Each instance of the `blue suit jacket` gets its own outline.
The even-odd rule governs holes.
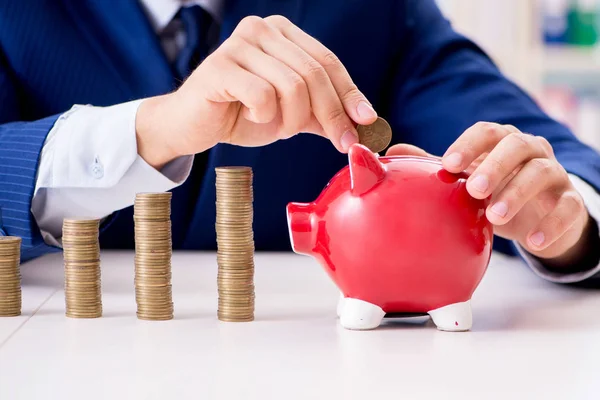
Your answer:
[[[431,0],[233,0],[227,2],[220,41],[226,39],[244,16],[282,14],[335,52],[346,66],[357,85],[373,103],[377,111],[391,123],[394,132],[393,143],[408,142],[439,155],[467,128],[480,120],[514,125],[522,130],[546,137],[554,147],[557,157],[567,170],[600,190],[600,156],[578,141],[566,128],[547,117],[518,87],[506,80],[479,48],[454,32]],[[44,243],[30,209],[40,152],[46,136],[60,114],[75,104],[109,105],[172,91],[178,87],[157,38],[137,0],[58,0],[41,2],[36,0],[0,0],[0,206],[2,210],[3,234],[23,237],[23,261],[54,250]],[[249,165],[255,171],[255,241],[257,249],[290,249],[284,206],[290,201],[312,201],[328,181],[348,161],[326,139],[302,133],[291,139],[260,148],[243,148],[220,144],[209,151],[206,169],[196,168],[186,183],[173,191],[173,247],[188,249],[215,249],[215,182],[214,167],[222,165]],[[104,248],[133,248],[132,209],[118,212],[103,229],[100,242]],[[496,240],[496,249],[508,250],[507,242]]]

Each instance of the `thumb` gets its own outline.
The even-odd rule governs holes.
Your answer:
[[[398,144],[389,148],[387,152],[386,151],[386,156],[395,156],[408,155],[425,157],[429,157],[440,158],[430,154],[418,147],[408,144]]]

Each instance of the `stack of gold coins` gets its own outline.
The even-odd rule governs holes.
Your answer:
[[[21,315],[22,300],[21,289],[20,260],[21,238],[17,237],[0,236],[0,316],[3,317],[17,316]]]
[[[63,234],[62,238],[65,274],[65,294],[66,316],[73,318],[97,318],[102,316],[100,256],[99,233],[99,219],[63,219]]]
[[[252,184],[253,176],[252,169],[248,167],[217,167],[216,172],[216,232],[218,249],[217,253],[218,273],[217,281],[218,287],[218,319],[222,321],[235,322],[246,322],[254,320],[254,250],[253,227],[253,191]]]
[[[135,241],[136,252],[135,257],[135,287],[138,319],[146,320],[169,320],[173,318],[174,310],[172,298],[171,271],[172,245],[171,214],[171,201],[172,195],[169,191],[164,193],[142,193],[137,195],[134,205]]]

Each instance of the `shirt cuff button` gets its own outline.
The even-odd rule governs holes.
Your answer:
[[[102,165],[97,158],[96,158],[91,168],[92,175],[95,179],[99,179],[103,178],[104,174],[104,169]]]

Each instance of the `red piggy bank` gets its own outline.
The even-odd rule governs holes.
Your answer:
[[[343,294],[337,309],[341,325],[348,329],[372,329],[378,327],[387,314],[429,314],[439,330],[458,331],[470,330],[472,324],[470,301],[487,268],[492,251],[493,229],[485,214],[490,199],[479,200],[470,196],[466,189],[467,174],[452,174],[443,169],[438,159],[409,156],[378,157],[361,144],[350,147],[349,164],[336,174],[313,203],[288,203],[287,210],[290,238],[294,252],[316,258]]]

